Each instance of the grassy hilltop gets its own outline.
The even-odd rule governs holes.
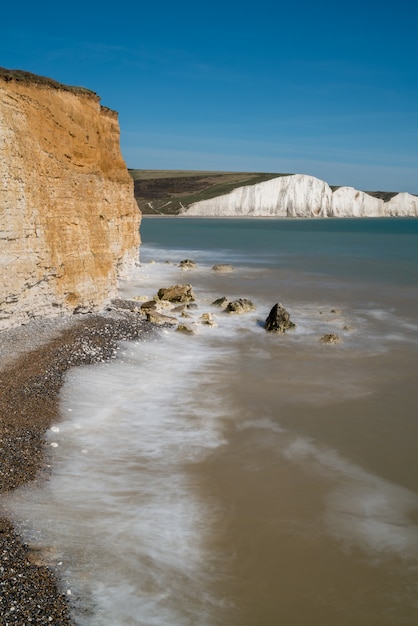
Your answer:
[[[245,185],[251,185],[289,174],[269,173],[249,173],[182,170],[144,170],[130,169],[129,172],[134,180],[135,196],[139,207],[143,214],[157,215],[159,214],[176,215],[180,212],[182,207],[186,207],[194,202],[215,197],[230,192],[235,188]]]
[[[129,172],[134,181],[135,197],[142,213],[150,215],[178,215],[183,207],[187,207],[194,202],[211,198],[228,193],[238,186],[251,185],[289,174],[285,173],[228,172],[183,170],[150,170],[130,169]],[[366,191],[370,195],[381,198],[386,202],[398,192]],[[339,186],[331,186],[332,191],[336,190]]]

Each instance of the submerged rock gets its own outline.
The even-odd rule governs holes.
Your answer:
[[[158,292],[158,298],[161,300],[166,300],[170,302],[191,302],[195,300],[195,296],[193,292],[190,284],[182,285],[178,284],[167,288],[161,288]]]
[[[338,344],[341,342],[341,338],[336,334],[332,333],[325,335],[321,337],[320,342],[324,344]]]
[[[266,320],[265,324],[265,328],[267,331],[283,333],[287,330],[294,328],[296,325],[290,319],[290,315],[282,305],[281,303],[276,303],[272,308]]]
[[[235,313],[240,314],[245,312],[254,311],[256,308],[252,302],[248,299],[241,299],[241,298],[234,301],[229,302],[225,310],[229,313]]]
[[[177,332],[181,332],[187,334],[194,334],[194,330],[189,326],[185,324],[179,324],[176,330]]]
[[[229,301],[228,300],[226,297],[221,297],[212,302],[212,305],[216,306],[223,307],[227,305]]]
[[[212,268],[212,270],[221,273],[228,273],[233,271],[234,269],[234,267],[232,265],[228,264],[215,264]]]
[[[203,324],[211,326],[215,326],[216,324],[213,315],[210,313],[203,313],[200,318],[200,322]]]
[[[186,303],[183,303],[173,308],[172,311],[174,313],[183,313],[186,308]]]

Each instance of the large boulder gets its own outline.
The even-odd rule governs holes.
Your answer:
[[[158,298],[161,300],[166,300],[170,302],[182,303],[185,302],[191,302],[195,300],[195,296],[193,292],[190,283],[185,285],[175,285],[167,288],[163,288],[159,289],[158,294]]]
[[[240,314],[245,312],[254,311],[256,308],[252,302],[248,299],[241,299],[241,298],[234,301],[229,302],[226,307],[225,311],[229,313],[235,313]]]
[[[295,323],[290,320],[290,315],[282,305],[281,303],[276,303],[272,308],[266,320],[265,325],[265,330],[273,332],[283,333],[287,330],[291,329],[295,327]]]

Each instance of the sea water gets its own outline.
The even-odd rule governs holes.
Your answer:
[[[197,307],[185,321],[196,330],[191,336],[164,328],[151,340],[121,343],[116,360],[70,371],[61,394],[61,418],[48,433],[46,442],[51,476],[15,493],[7,504],[30,542],[45,547],[72,603],[74,623],[84,626],[278,626],[390,626],[418,624],[418,219],[302,220],[143,218],[140,267],[121,283],[121,296],[150,298],[162,287],[189,282],[195,291]],[[263,322],[276,301],[284,305],[297,327],[283,335],[266,333]],[[231,316],[211,303],[220,297],[252,299],[256,311]],[[321,343],[321,336],[335,332],[342,341],[334,346]],[[230,263],[235,270],[220,275],[211,268],[215,263]],[[216,325],[212,327],[199,323],[202,313],[213,313]],[[182,270],[178,263],[186,257],[197,262],[195,270]]]

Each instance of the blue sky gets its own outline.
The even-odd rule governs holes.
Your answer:
[[[84,86],[98,93],[103,104],[119,111],[122,151],[128,167],[144,169],[193,169],[303,173],[317,176],[335,185],[351,185],[364,190],[394,190],[418,193],[418,3],[412,0],[354,0],[344,3],[321,0],[239,2],[235,0],[214,0],[209,3],[158,0],[114,2],[90,0],[61,3],[40,1],[9,3],[1,9],[0,66],[21,69],[48,76],[65,83]]]

